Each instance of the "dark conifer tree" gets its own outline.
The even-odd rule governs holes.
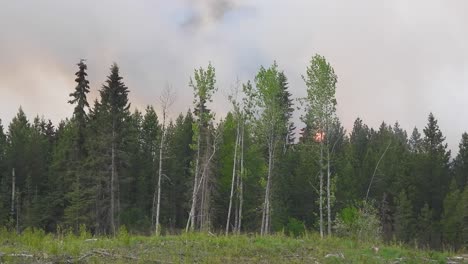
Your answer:
[[[453,170],[455,179],[459,189],[462,191],[468,183],[468,133],[463,133],[462,138],[459,144],[459,148],[458,153],[453,163]]]
[[[86,72],[87,66],[83,58],[78,64],[79,70],[75,73],[76,77],[75,81],[77,84],[74,92],[69,95],[73,98],[68,102],[71,104],[76,104],[73,115],[74,119],[77,124],[77,144],[78,150],[80,155],[82,155],[84,150],[84,136],[87,120],[87,116],[86,109],[89,108],[89,104],[87,100],[87,95],[90,90]]]
[[[100,187],[100,194],[108,197],[98,202],[105,202],[108,206],[98,206],[100,212],[96,219],[99,223],[100,231],[103,232],[115,234],[119,226],[120,216],[120,188],[121,184],[120,179],[127,183],[124,167],[128,165],[128,154],[126,151],[130,119],[128,95],[129,91],[123,82],[119,71],[119,67],[114,63],[110,69],[110,74],[107,79],[100,92],[101,99],[99,103],[95,105],[96,122],[97,135],[96,139],[100,140],[99,145],[94,147],[102,147],[101,152],[105,153],[102,166],[99,170],[107,170],[104,168],[109,168],[106,173],[103,173],[108,176],[100,181],[106,185]]]

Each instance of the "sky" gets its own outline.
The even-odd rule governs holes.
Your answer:
[[[84,57],[87,61],[92,92],[88,99],[94,100],[107,76],[111,63],[116,62],[120,67],[124,81],[129,88],[132,106],[143,110],[148,103],[158,108],[158,98],[165,86],[171,86],[176,94],[176,101],[171,110],[173,116],[186,111],[192,104],[194,92],[187,86],[194,69],[212,63],[216,70],[218,90],[211,106],[220,118],[229,111],[227,97],[237,80],[243,81],[252,80],[261,65],[268,67],[275,59],[288,78],[292,95],[297,98],[305,95],[306,87],[301,77],[305,72],[312,56],[317,53],[326,57],[338,76],[337,93],[337,113],[346,129],[350,132],[354,121],[358,116],[369,126],[377,128],[382,121],[392,124],[396,121],[410,134],[415,125],[422,132],[430,112],[434,113],[451,149],[456,153],[462,132],[468,131],[468,71],[468,1],[452,0],[358,0],[354,1],[338,0],[290,0],[286,1],[266,0],[148,0],[144,1],[100,0],[63,1],[59,0],[2,1],[0,11],[0,118],[6,127],[21,105],[29,118],[38,115],[56,122],[72,115],[73,107],[66,102],[75,86],[74,75],[77,69],[76,63]],[[295,119],[298,127],[302,126],[297,112]]]

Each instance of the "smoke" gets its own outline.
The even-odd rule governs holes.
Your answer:
[[[189,0],[185,2],[187,9],[187,14],[186,18],[182,21],[181,26],[184,30],[190,30],[195,31],[210,27],[215,26],[223,22],[225,18],[231,14],[238,12],[250,12],[254,10],[253,6],[248,5],[246,1],[240,0],[197,0],[193,1]]]
[[[145,0],[141,1],[109,0],[96,1],[84,0],[76,2],[49,0],[37,1],[25,0],[21,1],[5,1],[0,9],[0,23],[3,27],[0,36],[0,116],[3,124],[8,124],[21,104],[29,116],[40,114],[56,122],[71,115],[73,108],[67,103],[69,93],[75,88],[74,75],[79,58],[87,59],[92,93],[89,97],[92,101],[108,75],[109,66],[114,62],[119,64],[125,82],[129,88],[132,106],[142,109],[148,104],[153,104],[158,110],[157,99],[167,82],[173,86],[178,96],[172,111],[174,115],[186,111],[192,104],[192,91],[187,85],[194,68],[206,66],[210,60],[216,69],[218,92],[210,106],[221,118],[229,109],[226,98],[227,92],[238,78],[243,82],[253,79],[260,66],[269,66],[275,59],[288,78],[293,97],[305,96],[305,85],[301,78],[313,54],[318,53],[325,56],[333,66],[338,76],[337,96],[339,117],[349,132],[356,117],[361,117],[366,124],[377,128],[384,119],[388,124],[397,121],[410,133],[414,125],[421,129],[426,125],[428,112],[433,111],[452,150],[456,150],[462,132],[468,130],[468,123],[459,120],[468,120],[468,108],[464,105],[468,94],[468,19],[464,12],[468,9],[467,1],[417,0],[374,1],[370,0],[344,1],[293,0],[287,1],[249,0]],[[297,127],[302,126],[296,118]]]

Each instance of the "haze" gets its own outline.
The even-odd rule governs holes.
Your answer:
[[[468,109],[465,105],[468,93],[468,18],[465,14],[468,7],[467,1],[402,0],[386,1],[305,1],[190,0],[184,1],[54,1],[48,0],[38,1],[3,1],[0,10],[0,117],[5,127],[21,105],[30,118],[38,114],[57,122],[72,115],[72,106],[67,104],[69,94],[74,88],[74,75],[79,58],[87,59],[92,90],[90,100],[94,99],[108,73],[109,66],[115,61],[119,64],[125,82],[131,91],[130,98],[133,106],[142,109],[148,104],[155,104],[162,89],[168,82],[177,92],[177,102],[172,110],[174,115],[189,108],[192,103],[192,91],[187,85],[194,68],[207,65],[210,60],[216,68],[219,89],[212,106],[220,117],[230,110],[226,107],[227,95],[238,77],[242,82],[253,78],[260,65],[269,66],[275,59],[286,74],[294,97],[305,95],[305,86],[301,78],[312,55],[318,53],[325,56],[333,66],[338,76],[337,96],[339,117],[349,132],[356,117],[361,117],[366,124],[377,128],[382,121],[393,124],[396,120],[410,133],[413,127],[424,128],[430,111],[435,114],[451,149],[456,152],[461,133],[468,130]]]

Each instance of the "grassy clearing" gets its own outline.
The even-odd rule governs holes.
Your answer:
[[[339,238],[328,238],[321,240],[317,234],[308,234],[300,238],[293,238],[282,235],[277,235],[262,237],[254,235],[227,236],[216,236],[200,233],[192,233],[173,236],[133,236],[124,231],[114,238],[101,237],[93,238],[88,233],[83,232],[78,236],[70,234],[58,236],[49,234],[39,231],[27,230],[20,235],[0,229],[0,263],[446,263],[450,253],[408,249],[399,245],[387,246],[379,245],[379,252],[374,252],[372,245]]]

